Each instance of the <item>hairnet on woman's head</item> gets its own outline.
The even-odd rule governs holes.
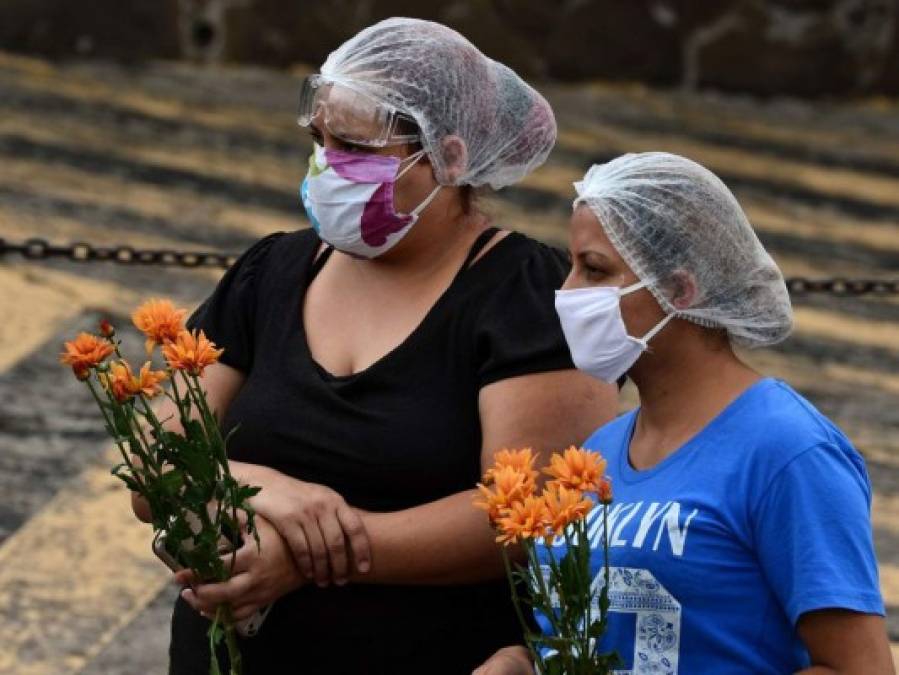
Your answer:
[[[605,164],[593,166],[575,187],[578,195],[573,206],[585,204],[592,210],[619,254],[650,290],[665,311],[704,326],[725,328],[734,342],[749,347],[773,344],[786,338],[792,327],[792,308],[782,274],[757,237],[735,197],[718,177],[697,163],[677,155],[655,152],[625,155]],[[688,308],[676,309],[670,299],[683,273],[693,277],[697,293]]]
[[[556,140],[556,124],[551,108],[544,98],[507,67],[487,57],[456,31],[437,23],[416,19],[392,18],[366,28],[330,54],[321,69],[321,75],[337,84],[351,87],[412,117],[421,130],[423,146],[432,164],[438,182],[447,185],[491,185],[495,190],[518,181],[545,160]]]

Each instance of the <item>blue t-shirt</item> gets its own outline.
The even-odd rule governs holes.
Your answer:
[[[623,415],[595,432],[584,446],[606,456],[614,494],[608,517],[611,567],[609,632],[600,644],[602,650],[616,649],[624,660],[623,674],[792,673],[809,665],[809,658],[794,627],[803,613],[828,607],[884,615],[870,521],[871,488],[863,460],[842,432],[788,385],[766,378],[749,388],[686,444],[652,468],[640,472],[629,466],[628,449],[638,411]],[[594,508],[587,521],[594,552],[591,563],[597,584],[602,585],[602,509]],[[559,558],[563,550],[559,545],[552,551]]]

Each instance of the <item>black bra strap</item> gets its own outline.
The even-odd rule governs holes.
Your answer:
[[[313,280],[321,270],[335,249],[331,245],[326,245],[326,248],[318,253],[312,264],[309,275],[309,283]]]
[[[460,269],[460,273],[469,268],[471,264],[493,238],[500,229],[496,227],[489,227],[477,237]]]

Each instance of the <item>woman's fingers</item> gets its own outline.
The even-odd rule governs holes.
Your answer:
[[[368,535],[361,518],[355,510],[344,504],[336,510],[337,518],[347,539],[355,561],[356,569],[359,573],[364,574],[370,570],[371,564],[371,549]]]
[[[240,509],[238,509],[236,513],[238,524],[242,532],[246,532],[247,526],[249,521],[246,512]]]
[[[355,511],[344,503],[332,511],[324,511],[313,522],[305,521],[303,529],[307,546],[305,550],[310,554],[315,581],[322,587],[331,581],[340,584],[346,583],[350,570],[349,552],[351,549],[359,573],[366,573],[371,567],[371,550],[367,534],[361,519]]]
[[[329,566],[332,580],[339,585],[345,584],[348,579],[350,571],[350,550],[360,573],[366,573],[370,568],[371,551],[367,534],[361,519],[355,511],[344,503],[331,512],[327,512],[319,518],[319,526],[327,549]]]
[[[314,576],[314,569],[310,552],[310,547],[302,526],[296,523],[289,523],[280,533],[286,542],[290,550],[293,560],[303,577],[311,580]]]
[[[328,560],[328,554],[325,540],[319,525],[319,520],[307,520],[303,522],[303,528],[306,539],[309,545],[309,550],[311,555],[314,579],[317,584],[321,587],[327,586],[330,580],[330,572]]]
[[[232,617],[235,622],[243,621],[249,618],[259,609],[259,605],[252,603],[247,603],[242,605],[232,608]]]
[[[224,553],[221,558],[226,567],[231,570],[231,576],[246,572],[250,567],[252,562],[260,555],[256,548],[256,542],[251,539],[245,539],[244,544],[234,552]],[[231,566],[233,560],[233,569]]]
[[[173,577],[173,584],[184,586],[193,586],[196,582],[196,576],[191,569],[183,569],[175,573]]]
[[[207,584],[201,585],[194,589],[185,589],[181,595],[191,606],[203,613],[214,614],[218,606],[224,604],[232,604],[245,597],[252,589],[253,583],[249,574],[239,574],[224,583]]]
[[[345,584],[348,576],[347,571],[348,565],[346,541],[343,530],[335,512],[329,512],[320,518],[319,523],[328,553],[328,560],[333,581],[339,585]]]

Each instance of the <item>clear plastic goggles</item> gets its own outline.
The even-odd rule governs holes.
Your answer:
[[[413,143],[420,140],[419,134],[401,133],[399,129],[402,120],[416,126],[414,118],[398,111],[394,108],[356,90],[328,80],[319,74],[306,77],[301,88],[297,121],[300,126],[307,127],[314,121],[323,125],[332,136],[351,144],[372,147],[380,147]]]

